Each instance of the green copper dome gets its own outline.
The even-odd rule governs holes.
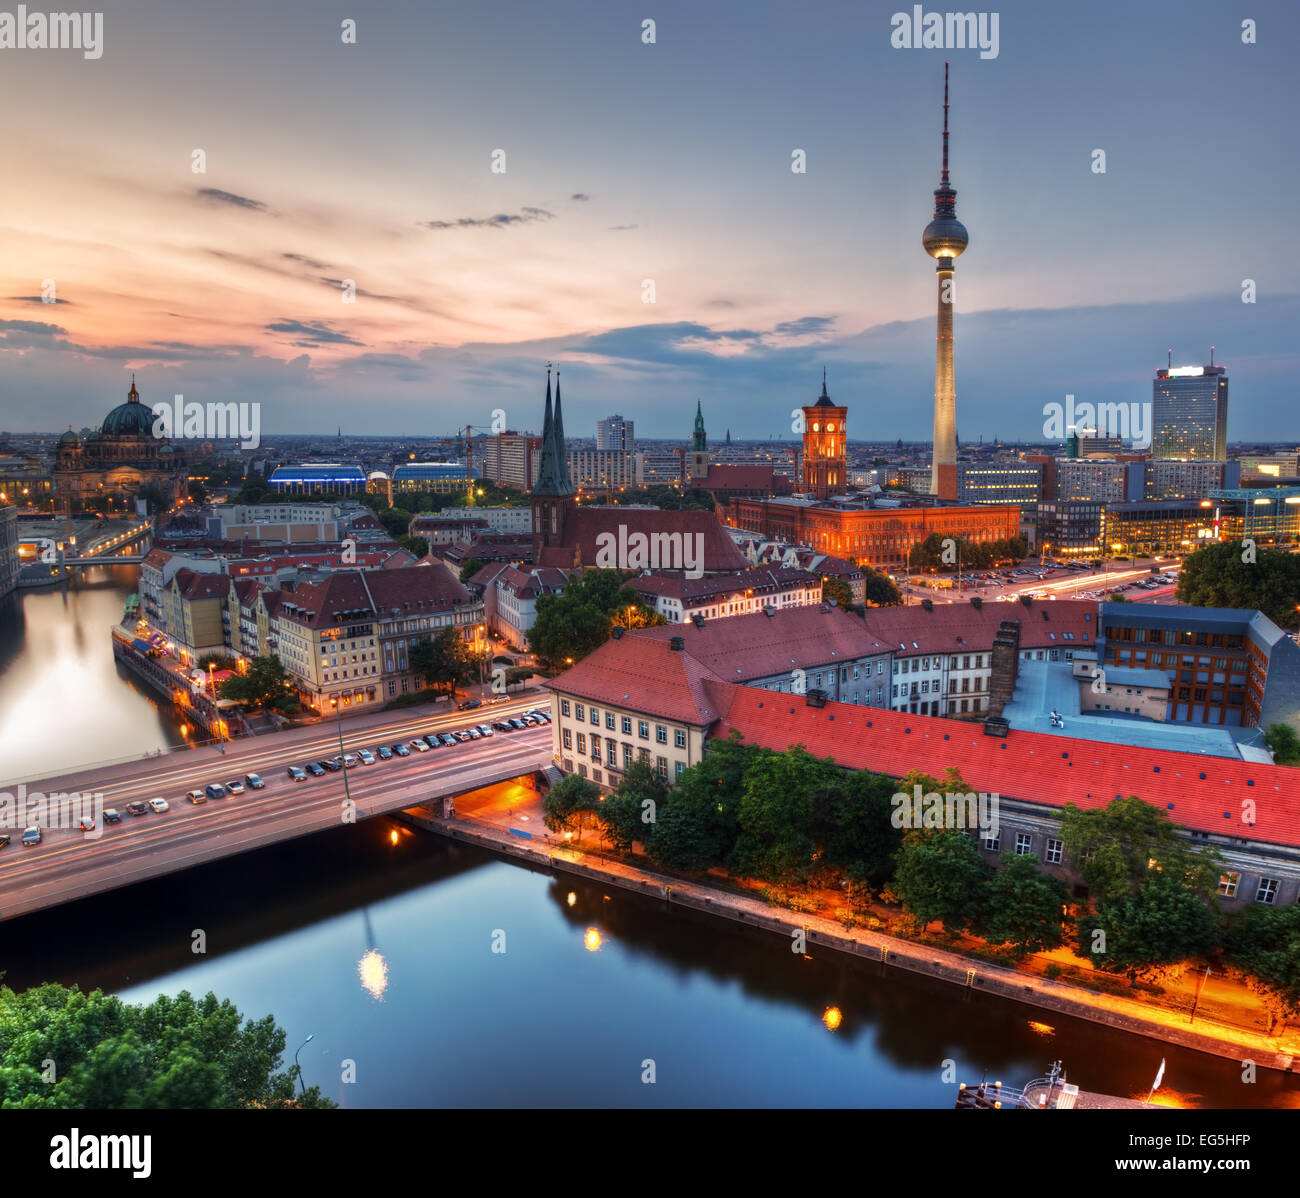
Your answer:
[[[151,436],[156,414],[152,409],[140,402],[133,375],[132,385],[126,402],[112,409],[106,416],[101,429],[101,436]]]

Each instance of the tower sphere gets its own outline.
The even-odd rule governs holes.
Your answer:
[[[935,258],[954,258],[962,253],[967,247],[969,239],[965,226],[954,216],[935,216],[926,227],[922,236],[922,243],[926,253]]]

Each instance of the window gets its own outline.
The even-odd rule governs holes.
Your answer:
[[[611,731],[615,730],[615,716],[613,712],[607,711],[605,715],[605,725],[606,729]]]
[[[680,779],[686,767],[684,762],[678,760],[675,764],[675,779]]]
[[[993,851],[997,851],[1000,844],[1000,833],[996,835],[985,837],[984,846],[986,850]]]
[[[598,709],[593,706],[590,710],[590,721],[592,725],[599,726],[600,722]]]
[[[665,780],[668,776],[668,761],[666,757],[659,755],[656,759],[656,767],[658,775]]]
[[[638,733],[640,738],[644,739],[648,739],[649,735],[649,725],[647,721],[638,721]]]
[[[577,736],[577,751],[581,754],[586,752],[586,737],[584,733],[578,731]]]
[[[1032,836],[1027,833],[1016,833],[1015,855],[1020,856],[1029,854],[1032,849]]]
[[[632,722],[630,717],[624,716],[621,719],[621,730],[624,735],[631,735],[632,731]]]
[[[642,748],[638,748],[638,760],[649,763],[651,758],[648,749]]]
[[[1219,896],[1230,898],[1236,897],[1238,887],[1240,880],[1240,874],[1235,872],[1228,872],[1221,875],[1217,891]]]
[[[606,757],[608,766],[612,769],[617,768],[617,744],[611,739],[607,739],[606,746]]]
[[[682,749],[686,748],[686,734],[684,729],[676,729],[674,734],[675,738],[675,746]]]
[[[1276,900],[1280,885],[1280,879],[1260,878],[1255,901],[1267,905],[1273,905]]]
[[[580,721],[584,720],[585,716],[584,709],[584,705],[580,703],[575,703],[575,718]]]
[[[1063,856],[1063,841],[1059,839],[1049,838],[1047,842],[1045,861],[1051,864],[1061,864]]]
[[[632,762],[633,746],[624,743],[622,747],[623,753],[623,764],[624,770],[628,768]]]
[[[567,727],[562,729],[562,742],[565,749],[572,749],[572,741],[571,730]]]
[[[660,725],[656,725],[656,743],[668,744],[667,730],[666,726]]]

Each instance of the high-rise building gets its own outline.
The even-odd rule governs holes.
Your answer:
[[[597,422],[596,443],[596,450],[623,453],[633,453],[635,446],[634,421],[626,420],[618,413]]]
[[[522,491],[529,491],[538,479],[541,462],[541,437],[506,431],[482,439],[474,445],[481,459],[481,476],[500,486],[506,486]]]
[[[821,499],[845,490],[847,470],[846,425],[847,407],[834,404],[827,393],[824,369],[821,395],[813,404],[803,407],[804,426],[803,437],[803,488]]]
[[[936,262],[938,293],[932,471],[932,494],[955,501],[957,494],[954,341],[954,262],[968,245],[968,232],[955,215],[955,189],[950,186],[948,164],[948,64],[945,64],[944,110],[941,185],[934,193],[935,204],[933,219],[923,232],[923,248]]]
[[[1227,435],[1228,380],[1225,367],[1213,364],[1213,346],[1210,365],[1172,368],[1171,359],[1167,368],[1158,370],[1153,384],[1151,456],[1155,458],[1224,461],[1227,457]]]

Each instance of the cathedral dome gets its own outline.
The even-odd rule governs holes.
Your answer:
[[[151,408],[141,403],[133,377],[132,385],[126,402],[112,409],[105,418],[101,430],[101,436],[151,436],[156,415]]]
[[[60,446],[78,446],[82,445],[81,438],[71,427],[59,437],[57,444]]]

